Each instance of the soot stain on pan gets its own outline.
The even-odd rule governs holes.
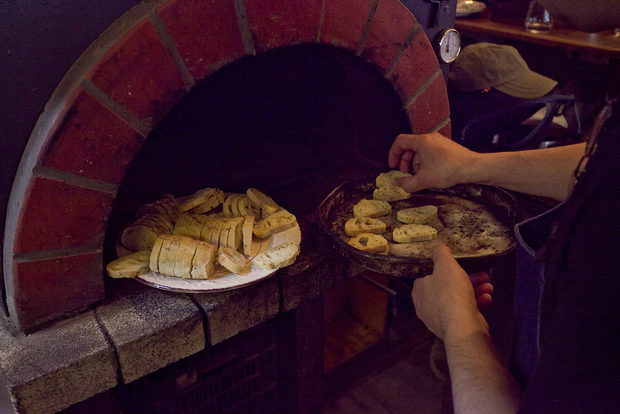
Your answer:
[[[386,223],[387,230],[383,235],[387,238],[390,244],[390,254],[394,256],[428,258],[435,247],[439,244],[446,244],[452,251],[454,257],[461,258],[491,255],[503,252],[510,248],[512,242],[511,231],[509,227],[492,213],[489,208],[477,202],[454,195],[427,193],[416,193],[406,200],[391,203],[392,207],[392,214],[377,218]],[[435,205],[438,209],[438,217],[426,224],[435,228],[438,233],[437,239],[423,242],[405,243],[393,243],[392,233],[395,228],[403,224],[396,219],[397,211],[405,208],[416,207],[424,205]],[[373,198],[366,194],[358,195],[349,198],[345,196],[336,201],[331,210],[331,231],[345,242],[350,238],[344,234],[344,225],[346,221],[353,217],[353,206],[363,198]]]

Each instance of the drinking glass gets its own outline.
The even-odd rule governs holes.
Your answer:
[[[549,12],[535,0],[532,0],[529,5],[528,11],[524,22],[525,30],[531,33],[545,33],[550,31],[553,26],[553,19]]]

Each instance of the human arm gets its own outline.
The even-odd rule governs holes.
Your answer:
[[[558,200],[566,200],[572,187],[573,173],[585,151],[585,143],[552,148],[509,152],[487,153],[474,152],[437,133],[417,135],[402,134],[397,137],[390,150],[388,161],[391,168],[398,168],[402,171],[415,173],[414,177],[402,180],[401,185],[408,191],[417,191],[433,187],[444,188],[463,183],[475,183],[493,185],[529,194],[548,197]]]
[[[520,398],[520,391],[515,381],[501,361],[489,334],[489,329],[486,321],[478,309],[476,301],[477,292],[465,272],[454,259],[446,246],[441,246],[433,252],[434,270],[431,275],[416,280],[413,287],[412,296],[417,315],[434,334],[444,342],[450,375],[455,413],[490,413],[499,414],[517,412]]]

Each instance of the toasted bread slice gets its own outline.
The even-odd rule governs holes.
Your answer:
[[[431,226],[420,224],[405,224],[393,230],[393,241],[400,243],[408,243],[415,242],[432,240],[437,238],[437,230]]]
[[[181,236],[182,237],[179,241],[180,245],[174,258],[174,271],[173,269],[174,276],[189,279],[191,278],[192,263],[197,245],[197,241],[190,238]]]
[[[412,177],[412,174],[402,172],[398,170],[389,170],[391,171],[384,172],[380,174],[376,177],[375,183],[377,188],[399,186],[398,180],[402,178]]]
[[[226,242],[225,246],[230,248],[236,251],[240,251],[242,247],[243,237],[242,232],[242,228],[244,221],[244,217],[237,217],[232,219],[229,233]]]
[[[391,205],[387,202],[382,200],[368,199],[363,199],[354,205],[353,210],[354,217],[358,218],[365,217],[372,217],[372,218],[386,215],[391,213],[392,209]]]
[[[174,227],[173,235],[186,236],[194,239],[199,240],[201,236],[202,224],[195,216],[190,213],[186,213],[186,212],[179,215]]]
[[[242,236],[243,252],[247,257],[251,256],[252,241],[253,237],[254,220],[254,216],[250,215],[246,216],[242,225]]]
[[[265,238],[275,233],[291,228],[297,224],[296,217],[288,211],[282,209],[262,219],[255,224],[253,229],[254,235],[259,238]]]
[[[182,212],[188,211],[208,201],[209,197],[218,189],[212,188],[206,188],[197,191],[182,202],[179,206],[179,210]]]
[[[270,215],[276,212],[279,208],[278,204],[270,197],[265,194],[259,190],[255,188],[248,188],[246,191],[247,197],[265,212],[264,216]]]
[[[216,247],[208,243],[199,240],[196,244],[196,251],[192,261],[192,269],[190,273],[192,279],[208,279],[215,271],[215,267],[217,251]]]
[[[247,216],[249,215],[260,219],[260,208],[246,195],[240,199],[238,204],[239,212],[241,216]]]
[[[249,260],[242,254],[230,248],[226,247],[218,247],[218,262],[228,270],[234,273],[241,274],[248,273],[251,269],[252,262]]]
[[[113,278],[129,278],[150,272],[149,262],[151,251],[149,250],[142,250],[117,259],[109,263],[106,267],[108,275]]]
[[[214,190],[208,197],[204,202],[195,207],[191,209],[191,212],[198,214],[205,214],[219,206],[224,200],[224,194],[222,190],[218,189],[212,189]]]
[[[159,258],[162,246],[164,240],[162,237],[158,237],[151,251],[150,257],[149,264],[150,269],[154,272],[159,272]]]
[[[170,276],[175,276],[174,272],[175,258],[180,246],[180,241],[176,238],[182,236],[169,236],[169,238],[165,240],[162,245],[162,251],[160,252],[159,265],[159,273]]]
[[[299,244],[292,242],[287,242],[269,249],[258,254],[253,260],[254,265],[262,269],[275,269],[284,267],[294,263],[300,252],[300,248]]]
[[[407,199],[412,195],[406,191],[401,187],[395,186],[393,187],[384,187],[376,188],[373,192],[373,199],[386,201],[391,202],[403,200]]]
[[[437,215],[438,210],[436,206],[432,205],[424,205],[426,206],[415,207],[399,210],[397,212],[397,220],[409,224],[425,224],[429,222],[434,219]]]
[[[210,237],[209,239],[209,243],[217,247],[218,247],[219,243],[219,237],[221,233],[224,224],[223,220],[218,220],[214,221],[213,226],[211,229]]]
[[[357,249],[370,253],[387,253],[388,249],[388,244],[387,239],[381,235],[376,234],[372,233],[361,233],[349,239],[348,244]]]
[[[346,222],[344,227],[346,235],[351,237],[361,233],[370,233],[381,234],[386,231],[386,223],[378,219],[369,217],[361,217],[359,218],[351,218]]]
[[[135,225],[131,225],[124,229],[121,235],[120,239],[123,246],[132,251],[149,250],[152,248],[157,238],[161,232],[161,230],[152,225],[142,224]]]
[[[232,210],[233,203],[235,203],[242,194],[234,193],[228,193],[225,197],[222,207],[222,212],[225,217],[233,217],[234,215],[233,211]]]

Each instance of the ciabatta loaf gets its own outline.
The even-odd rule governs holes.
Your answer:
[[[395,186],[393,187],[384,187],[376,188],[373,192],[373,199],[386,201],[387,202],[391,202],[403,200],[407,199],[412,195],[406,191],[401,187]]]
[[[381,253],[379,254],[387,253],[388,249],[388,242],[386,238],[381,235],[376,234],[372,233],[361,233],[349,239],[348,244],[357,249],[370,253]]]
[[[351,218],[346,222],[344,227],[346,235],[351,237],[357,235],[361,233],[370,233],[381,234],[386,231],[386,223],[381,220],[375,218],[367,217],[361,217],[359,218]]]
[[[264,269],[275,269],[284,267],[294,263],[300,251],[299,244],[292,242],[287,242],[260,253],[253,259],[253,263],[259,268]]]
[[[113,278],[129,278],[150,272],[149,264],[149,260],[151,252],[150,250],[145,250],[143,251],[135,252],[117,259],[109,263],[106,268],[108,275]]]
[[[402,243],[406,243],[424,241],[432,240],[437,238],[437,230],[431,226],[420,224],[405,224],[393,230],[393,238],[395,242]]]
[[[387,202],[382,200],[367,199],[363,199],[354,205],[353,209],[353,213],[356,218],[367,217],[372,217],[372,218],[386,215],[390,213],[392,209],[391,205]]]
[[[399,210],[397,212],[397,220],[409,224],[425,224],[437,217],[437,207],[432,205],[427,205],[425,206],[415,207]]]
[[[297,224],[296,218],[293,214],[281,208],[280,210],[263,219],[259,220],[254,226],[253,231],[255,236],[259,238],[265,238],[275,233],[291,228]]]

